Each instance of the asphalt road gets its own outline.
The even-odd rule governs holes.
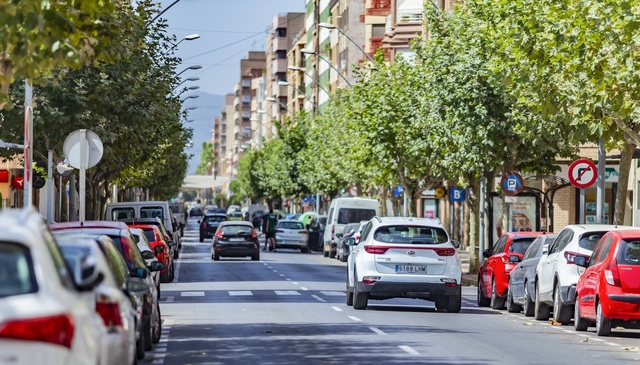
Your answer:
[[[323,257],[320,253],[303,254],[298,251],[261,252],[261,260],[231,259],[211,260],[210,242],[198,243],[197,218],[191,218],[186,229],[175,282],[162,285],[161,309],[164,321],[162,340],[142,363],[175,365],[200,364],[403,364],[637,364],[640,359],[640,331],[626,330],[615,332],[612,337],[597,338],[592,327],[587,333],[576,333],[572,326],[556,326],[517,314],[476,307],[475,302],[476,287],[463,287],[463,309],[459,314],[438,313],[432,302],[404,299],[371,302],[367,311],[357,311],[345,304],[346,264]]]

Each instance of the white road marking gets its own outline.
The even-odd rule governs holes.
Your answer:
[[[591,341],[601,342],[605,342],[605,340],[597,338],[590,338]]]
[[[321,302],[325,302],[326,303],[327,301],[320,297],[316,295],[312,295],[312,297],[313,297],[319,301]]]
[[[363,320],[359,318],[354,316],[348,316],[348,318],[354,321],[359,322]]]
[[[286,276],[283,274],[282,274],[278,274],[282,277]]]
[[[274,273],[278,273],[278,270],[273,270]]]
[[[290,278],[286,278],[287,281],[291,281],[291,279]]]
[[[581,334],[576,334],[577,336],[582,337],[591,337],[589,335]]]
[[[205,296],[205,295],[204,291],[193,291],[189,292],[181,292],[181,296],[186,297],[190,297]]]
[[[301,290],[306,291],[310,290],[309,289],[305,287],[301,287]]]
[[[376,327],[369,327],[370,331],[371,330],[375,333],[381,335],[388,335],[385,332]]]
[[[603,342],[608,345],[617,347],[622,346],[616,343],[608,342]]]
[[[399,345],[398,347],[404,351],[411,355],[419,355],[420,353],[409,346],[407,345]]]
[[[228,291],[228,294],[231,296],[251,296],[254,294],[250,291]]]
[[[322,294],[328,296],[344,296],[345,294],[345,292],[337,291],[321,291]]]
[[[274,292],[278,295],[302,295],[299,292],[295,291],[276,291]]]
[[[168,296],[165,302],[168,303],[172,303],[174,300],[174,296]]]
[[[295,285],[301,285],[297,282],[291,282]]]
[[[167,351],[167,344],[163,344],[161,345],[157,345],[159,346],[155,348],[154,352],[157,353],[163,353]]]
[[[338,312],[342,312],[343,310],[341,308],[334,306],[330,307],[335,311]]]
[[[174,274],[174,278],[173,282],[178,284],[180,271],[181,262],[181,258],[179,258],[177,262],[177,263],[174,268],[175,272]]]
[[[573,334],[575,334],[575,331],[567,330],[563,330],[563,332]]]

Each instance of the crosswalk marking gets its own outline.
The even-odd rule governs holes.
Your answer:
[[[345,292],[337,291],[321,291],[322,294],[326,296],[344,296],[345,294]]]
[[[251,296],[254,294],[250,291],[228,291],[228,294],[231,296]]]
[[[302,295],[297,291],[276,291],[274,292],[278,295]]]
[[[193,291],[189,292],[181,292],[181,296],[186,297],[194,297],[205,296],[205,295],[204,291]]]

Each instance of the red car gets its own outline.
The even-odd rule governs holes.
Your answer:
[[[162,262],[166,265],[166,269],[160,272],[160,279],[162,283],[167,283],[173,281],[175,275],[174,272],[174,262],[173,255],[169,254],[171,252],[170,248],[165,239],[157,226],[148,224],[130,224],[129,228],[138,228],[143,230],[153,250],[156,254],[158,261]],[[163,247],[160,252],[156,251],[157,246]]]
[[[587,268],[581,276],[576,286],[576,296],[574,316],[574,326],[577,331],[586,331],[590,325],[595,322],[596,332],[598,336],[609,336],[614,322],[626,322],[620,324],[626,328],[640,328],[640,229],[630,229],[628,230],[610,231],[603,236],[596,245],[591,256],[578,255],[575,260],[575,264]]]
[[[543,232],[510,232],[502,235],[496,242],[492,248],[484,251],[483,255],[486,259],[479,270],[478,279],[477,305],[481,307],[491,306],[494,309],[503,309],[507,295],[509,274],[521,260],[526,250],[536,237],[547,233]]]

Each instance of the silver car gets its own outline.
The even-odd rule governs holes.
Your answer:
[[[304,227],[303,222],[296,220],[280,220],[276,228],[276,236],[275,234],[276,243],[275,248],[286,248],[299,249],[304,253],[310,252],[308,244],[309,240],[309,231]]]

